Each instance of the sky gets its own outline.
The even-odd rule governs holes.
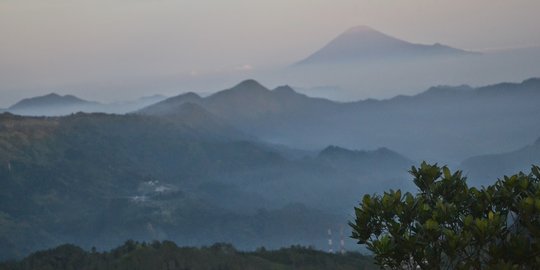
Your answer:
[[[540,45],[539,20],[540,1],[535,0],[306,0],[38,0],[0,0],[0,107],[7,107],[22,98],[54,92],[62,94],[74,94],[87,99],[102,101],[122,100],[159,93],[171,95],[190,90],[191,87],[208,87],[207,92],[229,87],[230,80],[216,79],[215,73],[225,78],[228,74],[234,74],[231,78],[248,77],[255,71],[289,65],[307,56],[350,27],[361,25],[368,25],[380,31],[411,42],[431,44],[438,42],[460,48],[481,51],[536,46]]]

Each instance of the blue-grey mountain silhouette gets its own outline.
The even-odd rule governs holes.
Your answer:
[[[426,57],[471,54],[471,52],[436,43],[432,45],[417,44],[398,39],[380,32],[368,26],[358,26],[349,29],[334,39],[321,49],[317,51],[305,59],[298,62],[297,65],[312,64],[337,63],[350,63],[368,61]]]

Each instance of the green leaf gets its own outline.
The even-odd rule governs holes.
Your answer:
[[[444,178],[449,179],[451,178],[451,173],[448,167],[445,166],[442,168],[443,172]]]

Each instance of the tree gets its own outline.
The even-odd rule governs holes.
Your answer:
[[[413,167],[410,171],[418,188],[417,195],[391,190],[381,195],[365,195],[358,207],[355,207],[355,221],[349,223],[353,230],[352,238],[357,239],[359,244],[365,244],[374,254],[376,263],[383,268],[401,269],[536,269],[540,264],[540,167],[533,166],[530,174],[519,173],[496,181],[493,185],[481,188],[469,187],[461,171],[452,172],[445,166],[430,165],[424,162],[419,168]]]

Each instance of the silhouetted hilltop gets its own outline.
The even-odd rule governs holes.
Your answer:
[[[87,101],[79,98],[72,95],[66,95],[62,96],[55,93],[51,93],[47,95],[24,99],[9,107],[8,109],[13,112],[24,111],[29,111],[42,109],[68,107],[84,105],[95,105],[99,103]]]
[[[301,115],[308,116],[314,111],[323,112],[336,106],[337,103],[324,99],[314,98],[298,93],[288,86],[280,86],[273,90],[268,89],[254,80],[246,80],[231,88],[216,93],[204,98],[192,93],[179,95],[142,109],[138,113],[153,115],[164,115],[169,114],[177,108],[178,104],[182,104],[188,102],[198,104],[210,112],[224,119],[234,125],[241,125],[247,121],[255,121],[261,117],[273,117],[280,116],[293,117]]]
[[[121,114],[131,112],[155,103],[167,98],[160,95],[147,96],[139,98],[135,100],[109,103],[107,104],[91,101],[84,100],[72,95],[66,95],[62,96],[55,93],[53,93],[43,96],[42,96],[23,99],[5,110],[15,114],[31,116],[62,116],[80,112],[92,113],[96,112],[101,113],[116,113]]]

